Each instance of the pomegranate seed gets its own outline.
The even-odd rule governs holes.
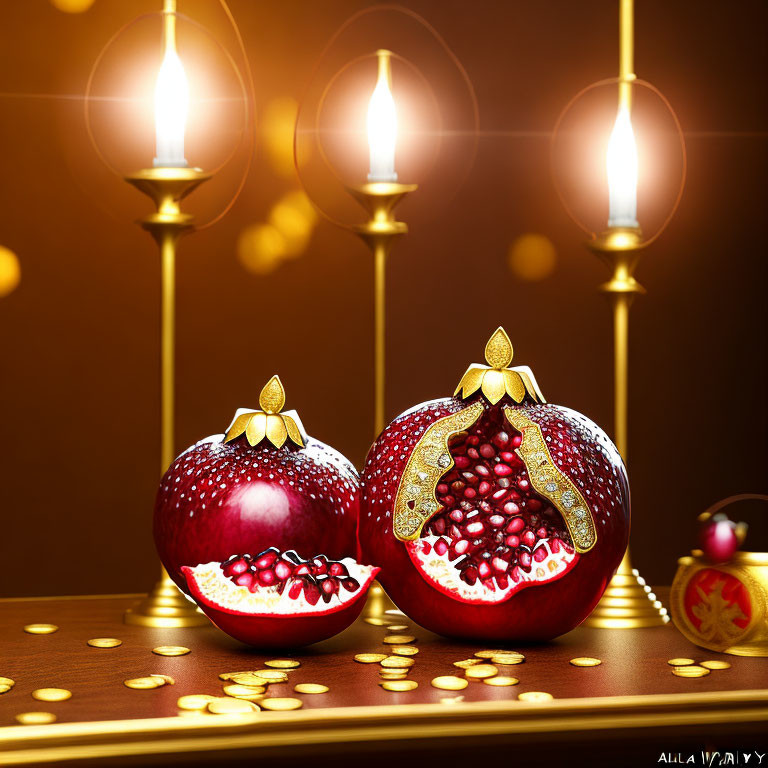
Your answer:
[[[449,490],[449,486],[445,483],[440,483],[439,485],[438,483],[436,490],[438,494],[443,495],[447,494]]]
[[[524,479],[520,479],[517,484],[519,489],[524,491],[528,490],[529,486],[529,484],[528,480]]]
[[[462,522],[464,518],[464,513],[459,509],[455,509],[450,512],[449,516],[451,520],[458,523]]]
[[[545,546],[541,545],[534,550],[533,555],[533,560],[539,563],[544,561],[548,554]]]
[[[541,539],[547,538],[548,532],[546,528],[546,527],[541,526],[536,532],[537,537]]]
[[[509,491],[506,489],[502,488],[492,493],[492,499],[495,501],[499,501],[508,495]]]
[[[303,563],[297,567],[294,571],[294,576],[302,576],[306,575],[311,574],[311,568],[308,563]]]
[[[465,498],[474,498],[477,494],[476,490],[470,487],[466,488],[465,487],[464,494]]]
[[[499,527],[503,525],[505,521],[504,515],[495,514],[489,517],[488,521],[491,525],[495,527]]]
[[[479,453],[474,447],[467,449],[467,456],[472,459],[476,459],[475,460],[479,458]]]
[[[481,562],[478,566],[478,574],[481,579],[485,580],[490,576],[492,572],[490,566],[485,562]]]
[[[342,581],[342,585],[344,589],[350,592],[353,592],[359,589],[360,585],[358,581],[351,577],[346,578]]]
[[[432,548],[432,545],[427,541],[423,541],[422,544],[422,550],[423,554],[427,555],[431,552]]]
[[[451,488],[457,493],[461,491],[466,487],[465,483],[459,480],[457,480],[451,484]]]
[[[531,565],[532,560],[531,553],[527,551],[522,551],[519,555],[519,564],[521,568],[525,571],[530,571]]]
[[[518,566],[514,566],[510,574],[511,578],[516,582],[519,582],[522,578],[522,574]]]
[[[532,547],[536,541],[536,535],[530,530],[526,530],[522,535],[522,540],[525,545],[529,547]]]
[[[561,543],[558,538],[554,538],[549,541],[549,545],[552,553],[558,553],[561,549]]]
[[[505,477],[511,475],[513,471],[507,464],[499,463],[494,466],[493,470],[496,475],[500,477]]]
[[[527,508],[530,512],[535,513],[539,512],[542,509],[543,505],[539,500],[534,498],[530,498],[527,502]]]
[[[449,507],[455,504],[455,498],[451,495],[447,495],[442,498],[442,504],[447,507]]]
[[[470,460],[464,456],[454,456],[454,463],[457,469],[464,469],[468,468],[471,464]]]
[[[515,435],[512,439],[511,444],[513,448],[517,448],[521,446],[522,440],[522,436],[520,435]]]
[[[311,605],[315,606],[321,597],[320,590],[314,582],[307,581],[304,587],[304,595],[307,602]]]
[[[505,530],[509,533],[519,533],[525,526],[525,520],[521,517],[514,517],[507,525]],[[509,503],[504,506],[505,512],[509,512],[508,507],[513,507],[515,512],[519,512],[519,508],[515,504]]]
[[[329,571],[332,576],[337,577],[347,578],[349,575],[348,571],[346,567],[343,563],[339,562],[333,562],[330,566]]]
[[[283,561],[276,563],[275,570],[275,574],[279,580],[285,580],[289,578],[292,574],[293,570],[290,565],[289,565]]]
[[[472,435],[474,436],[470,436],[467,440],[467,444],[471,446],[475,446],[479,445],[480,441],[479,437]]]
[[[249,569],[249,565],[247,561],[243,558],[239,558],[232,562],[231,564],[227,563],[228,567],[225,572],[228,576],[231,575],[235,575],[243,573]]]
[[[439,535],[444,533],[446,528],[446,522],[442,517],[438,517],[433,520],[432,526],[435,532]]]
[[[239,586],[246,587],[251,587],[253,580],[253,575],[249,573],[243,573],[238,576],[235,580],[235,584]]]
[[[329,595],[335,594],[338,590],[338,581],[334,578],[329,576],[325,576],[318,579],[318,583],[321,588],[323,592]]]
[[[515,454],[508,451],[500,453],[500,457],[504,462],[509,463],[517,463],[517,457]]]
[[[509,566],[509,564],[499,557],[494,557],[491,564],[494,570],[501,572],[506,572]]]
[[[481,496],[485,496],[489,494],[492,489],[491,484],[486,481],[484,481],[479,484],[478,488],[478,492],[479,492]]]
[[[499,588],[503,590],[509,586],[508,577],[506,574],[500,574],[496,576],[496,582]]]
[[[313,559],[313,571],[315,575],[324,575],[327,571],[327,559],[323,556],[319,556]]]
[[[440,537],[434,544],[434,549],[436,554],[440,556],[445,555],[448,550],[448,544],[446,540]]]
[[[254,563],[258,569],[263,569],[270,568],[276,560],[279,553],[275,548],[271,548],[266,550],[257,556]]]
[[[463,472],[462,475],[468,484],[472,485],[477,484],[479,480],[473,473],[469,472]]]
[[[512,548],[517,548],[520,544],[520,538],[515,535],[511,535],[506,537],[505,542],[506,545]]]
[[[478,535],[484,532],[485,528],[482,522],[478,521],[467,524],[465,528],[467,534],[474,536]]]
[[[273,584],[276,580],[276,576],[274,570],[267,569],[258,572],[257,576],[259,583],[263,586],[269,586]]]
[[[485,443],[480,447],[479,451],[480,455],[484,458],[489,459],[494,457],[496,452],[493,446],[489,443]]]
[[[462,579],[471,586],[475,584],[478,577],[478,573],[477,569],[473,566],[468,566],[461,574]]]
[[[503,431],[499,431],[492,439],[493,444],[500,448],[506,448],[509,442],[509,437],[507,433]]]
[[[302,581],[296,580],[291,584],[288,593],[289,599],[297,599],[301,594],[303,587]]]
[[[453,548],[458,555],[462,555],[466,553],[469,549],[470,545],[469,541],[465,539],[460,539],[453,544]]]
[[[477,464],[474,469],[475,473],[483,477],[489,477],[491,473],[489,469],[483,464]]]

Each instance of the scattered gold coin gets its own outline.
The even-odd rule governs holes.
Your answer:
[[[285,659],[275,659],[275,660],[264,661],[265,666],[276,669],[283,670],[289,670],[297,668],[300,666],[300,662],[295,660]]]
[[[418,654],[419,650],[417,647],[409,645],[404,645],[400,646],[392,646],[390,650],[393,654],[401,656],[413,656]]]
[[[702,666],[696,665],[685,665],[687,666],[673,667],[672,672],[675,676],[690,678],[696,678],[703,677],[710,674],[710,670]]]
[[[232,673],[228,679],[235,683],[250,686],[266,686],[273,682],[253,672],[243,672],[239,673]]]
[[[207,703],[207,710],[214,714],[247,714],[259,711],[258,706],[252,702],[241,699],[233,698],[217,698]]]
[[[399,634],[401,635],[396,634],[394,635],[388,635],[383,638],[382,642],[386,644],[395,645],[403,645],[412,643],[417,641],[416,640],[415,636],[411,635]]]
[[[445,675],[447,676],[439,676],[431,680],[431,685],[436,688],[446,690],[462,690],[468,686],[468,680],[455,676]]]
[[[262,697],[266,690],[266,688],[262,686],[253,686],[238,684],[231,684],[223,687],[223,692],[228,696],[250,700],[257,700]]]
[[[241,675],[252,674],[252,672],[244,671],[240,672],[228,672],[219,674],[219,679],[224,681],[232,679],[234,676]]]
[[[482,664],[467,668],[465,671],[465,676],[470,679],[483,679],[492,677],[498,674],[498,669],[494,665],[486,664]]]
[[[490,659],[495,656],[514,655],[523,655],[513,651],[503,650],[482,650],[475,653],[474,656],[481,659]]]
[[[383,668],[396,669],[402,669],[409,668],[414,665],[415,661],[413,659],[400,656],[388,656],[381,661],[380,663]]]
[[[4,684],[0,683],[0,695],[1,695],[11,690],[13,686],[12,685]]]
[[[379,673],[380,678],[384,680],[400,680],[405,679],[408,675],[408,670],[392,670],[382,669]]]
[[[388,620],[382,618],[376,617],[369,617],[364,619],[365,622],[375,626],[384,626],[388,624]]]
[[[299,709],[303,706],[303,702],[299,699],[288,697],[284,697],[280,698],[270,698],[264,699],[261,703],[262,708],[273,711],[286,711]]]
[[[268,683],[276,683],[285,682],[289,679],[287,673],[283,671],[271,669],[265,669],[261,670],[258,670],[253,673],[256,676],[268,681]]]
[[[33,624],[30,624],[23,627],[24,632],[32,634],[50,634],[56,632],[59,628],[57,625],[45,623],[37,623]]]
[[[418,682],[411,680],[388,680],[380,683],[380,686],[385,690],[392,692],[406,692],[414,690],[418,687]]]
[[[459,661],[453,662],[454,666],[464,669],[477,665],[481,663],[481,659],[476,658],[474,659],[470,659]]]
[[[143,677],[125,680],[124,683],[125,686],[133,689],[146,690],[162,687],[166,682],[156,677],[148,676],[147,677]]]
[[[329,688],[325,685],[312,683],[302,683],[294,686],[294,691],[298,693],[309,694],[320,694],[328,692]]]
[[[570,664],[577,667],[592,667],[600,665],[603,662],[599,659],[591,657],[577,657],[570,660]]]
[[[491,663],[505,665],[515,665],[523,663],[525,660],[525,656],[520,653],[506,653],[502,654],[498,654],[491,657]]]
[[[448,705],[454,705],[464,701],[464,696],[462,695],[451,697],[444,697],[440,698],[440,703]]]
[[[729,669],[731,666],[730,662],[723,660],[708,660],[700,663],[700,666],[710,670],[720,670]]]
[[[402,624],[393,624],[387,626],[387,629],[392,632],[402,632],[408,630],[408,625]]]
[[[28,712],[24,713],[21,713],[15,716],[16,721],[21,724],[32,725],[50,724],[56,721],[56,715],[48,712]]]
[[[677,667],[691,665],[695,664],[694,659],[686,658],[675,658],[667,660],[667,664],[671,666]]]
[[[153,648],[152,652],[157,655],[168,656],[172,657],[185,655],[191,652],[189,648],[182,646],[174,646],[161,646]]]
[[[12,687],[15,685],[15,681],[13,679],[6,677],[0,677],[0,685],[6,685],[10,687]]]
[[[175,684],[175,679],[167,675],[161,674],[156,674],[152,673],[149,677],[157,678],[161,680],[166,684],[173,685]]]
[[[116,638],[94,638],[87,641],[88,646],[96,648],[114,648],[121,645],[122,641]]]
[[[484,684],[497,687],[504,687],[517,685],[519,682],[518,678],[507,676],[496,676],[492,678],[487,678],[483,680]]]
[[[543,702],[553,700],[554,697],[550,694],[545,692],[531,691],[527,692],[521,693],[518,696],[518,700],[528,702]]]
[[[373,653],[363,653],[355,655],[354,660],[360,663],[378,663],[387,658],[387,654]]]
[[[210,702],[216,700],[217,697],[203,694],[193,694],[180,697],[177,701],[177,707],[182,710],[193,711],[200,711],[205,710]]]
[[[72,695],[71,691],[66,689],[54,688],[43,688],[32,691],[32,697],[40,701],[53,702],[64,701],[70,698]]]

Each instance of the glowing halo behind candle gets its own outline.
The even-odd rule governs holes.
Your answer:
[[[397,139],[397,111],[391,88],[391,52],[380,49],[377,53],[378,61],[378,75],[377,82],[369,102],[367,116],[367,130],[370,160],[370,170],[368,174],[368,182],[395,182],[398,178],[395,169],[395,154]]]

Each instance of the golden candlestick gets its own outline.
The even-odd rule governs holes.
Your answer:
[[[586,245],[612,270],[611,280],[600,288],[611,300],[613,311],[614,339],[614,439],[618,450],[626,464],[628,452],[627,414],[628,410],[628,348],[629,310],[635,296],[646,291],[635,279],[634,274],[644,244],[639,227],[611,227]],[[614,629],[659,626],[669,623],[669,616],[636,569],[632,567],[628,548],[617,571],[597,606],[584,624],[591,627]],[[633,71],[633,0],[620,0],[620,54],[619,107],[630,110],[632,82],[636,77]]]

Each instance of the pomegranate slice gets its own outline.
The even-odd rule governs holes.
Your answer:
[[[486,346],[486,365],[470,365],[453,397],[428,402],[406,411],[387,427],[370,450],[364,471],[359,535],[363,556],[382,566],[381,582],[398,607],[427,629],[450,636],[516,641],[550,639],[575,627],[591,612],[618,566],[626,548],[629,526],[629,490],[624,466],[613,444],[593,422],[572,410],[545,402],[529,367],[510,367],[513,349],[505,332],[499,327]]]
[[[379,571],[376,567],[361,565],[351,558],[334,561],[320,555],[305,561],[293,551],[281,552],[276,548],[270,548],[255,557],[248,554],[235,555],[223,563],[213,562],[181,567],[191,594],[211,620],[225,632],[244,642],[261,647],[281,647],[305,645],[326,639],[347,627],[357,618],[365,602],[362,598]]]

